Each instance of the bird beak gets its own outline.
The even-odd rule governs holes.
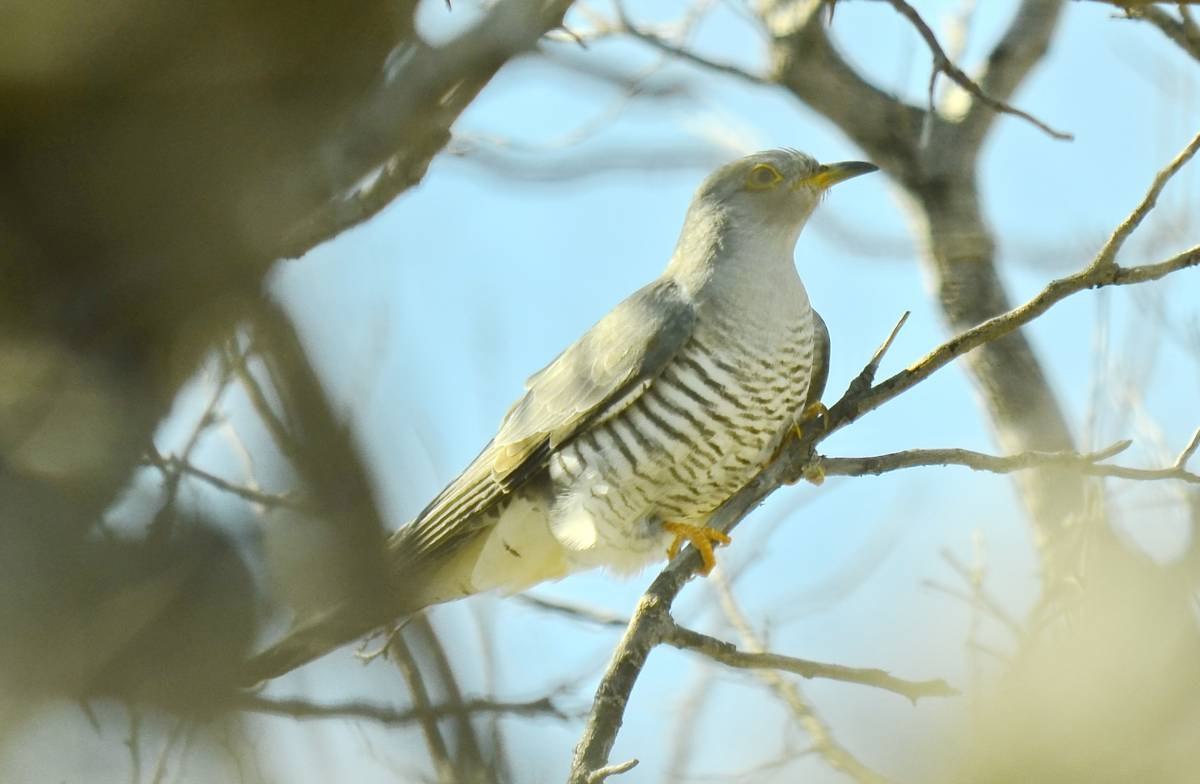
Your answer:
[[[821,191],[848,179],[876,171],[878,167],[871,163],[855,161],[847,161],[820,165],[814,174],[797,181],[795,188],[806,186]]]

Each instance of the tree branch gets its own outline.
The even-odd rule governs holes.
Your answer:
[[[605,766],[591,772],[587,779],[588,784],[598,784],[613,776],[622,774],[631,770],[639,764],[639,760],[635,758],[624,762]]]
[[[760,86],[774,86],[773,82],[766,77],[746,70],[734,64],[717,61],[704,57],[685,47],[672,44],[661,37],[636,25],[628,16],[622,4],[617,4],[617,10],[620,27],[616,32],[622,32],[649,45],[660,52],[693,65]]]
[[[961,333],[947,341],[908,368],[892,376],[857,398],[844,397],[830,410],[828,421],[829,433],[837,430],[910,388],[950,362],[975,348],[1007,335],[1041,315],[1063,299],[1086,289],[1135,284],[1158,279],[1174,272],[1200,264],[1200,244],[1161,262],[1133,267],[1121,267],[1111,258],[1153,205],[1165,184],[1200,148],[1200,134],[1197,134],[1171,163],[1156,176],[1150,189],[1142,201],[1114,232],[1105,246],[1087,267],[1072,275],[1052,281],[1039,293],[1025,303]]]
[[[1007,29],[993,48],[978,79],[978,83],[985,94],[1006,102],[1025,81],[1029,74],[1044,58],[1048,50],[1064,5],[1063,0],[1023,0]],[[961,123],[963,137],[975,153],[997,116],[991,107],[983,102],[975,101]]]
[[[1141,201],[1113,232],[1092,262],[1092,267],[1109,267],[1114,264],[1117,255],[1127,240],[1156,205],[1159,196],[1166,185],[1183,166],[1187,164],[1200,148],[1200,132],[1176,155],[1168,165],[1156,174],[1149,189]]]
[[[1002,474],[1048,466],[1057,466],[1071,468],[1090,476],[1148,480],[1176,479],[1193,484],[1200,484],[1200,476],[1186,470],[1183,462],[1177,461],[1173,466],[1160,469],[1140,469],[1099,463],[1127,449],[1133,442],[1125,440],[1099,451],[1083,454],[1072,452],[1040,452],[1032,451],[1006,456],[998,456],[962,449],[915,449],[869,457],[835,457],[815,456],[810,465],[825,476],[854,476],[877,475],[914,467],[947,466],[963,466],[974,470]],[[1185,449],[1179,460],[1186,461],[1189,452]]]
[[[533,47],[544,32],[560,25],[571,0],[504,0],[494,5],[477,25],[442,47],[431,47],[414,38],[404,50],[394,56],[388,77],[361,107],[343,135],[333,140],[321,154],[322,171],[308,186],[322,190],[324,207],[292,228],[283,239],[276,255],[293,258],[375,215],[403,191],[420,181],[431,161],[450,139],[450,126],[503,65],[517,55]]]
[[[287,717],[304,720],[317,719],[364,719],[387,725],[407,725],[415,722],[444,719],[463,713],[471,714],[498,713],[522,716],[549,716],[564,720],[569,718],[548,696],[536,700],[512,702],[487,699],[472,699],[447,705],[436,705],[398,710],[367,702],[351,702],[322,704],[300,699],[282,699],[253,694],[244,694],[239,699],[237,707],[243,711]]]
[[[1145,20],[1159,29],[1162,33],[1195,59],[1200,60],[1200,29],[1191,16],[1187,6],[1191,4],[1196,4],[1197,0],[1176,0],[1180,15],[1176,17],[1154,3],[1136,0],[1093,0],[1097,2],[1114,6],[1123,10],[1129,19]]]
[[[459,770],[451,756],[439,723],[441,717],[433,715],[433,707],[424,678],[416,658],[402,634],[389,636],[387,648],[389,658],[394,662],[406,681],[417,712],[417,722],[420,726],[438,781],[447,784],[457,781]],[[460,705],[451,705],[452,715],[459,713]]]
[[[662,641],[678,649],[696,652],[727,666],[742,669],[770,669],[793,673],[808,679],[821,678],[869,686],[898,694],[914,702],[923,697],[954,696],[959,693],[942,679],[915,681],[898,678],[883,670],[874,668],[858,668],[803,659],[767,652],[740,651],[734,644],[674,624]]]
[[[994,96],[974,81],[951,61],[937,40],[936,35],[916,10],[904,0],[885,0],[900,14],[906,18],[925,42],[933,57],[935,74],[940,71],[975,98],[977,105],[982,105],[993,111],[1012,115],[1025,120],[1054,138],[1061,140],[1073,140],[1073,134],[1057,130],[1030,114],[1012,106],[1000,98]],[[1001,48],[996,51],[1006,51]]]
[[[860,784],[883,784],[887,779],[857,759],[852,752],[841,744],[826,723],[809,703],[799,686],[793,679],[784,678],[777,670],[755,670],[758,678],[773,691],[811,740],[812,750],[819,754],[835,769],[844,773]],[[714,572],[711,587],[717,594],[721,608],[726,618],[738,633],[745,648],[759,653],[764,650],[763,642],[744,614],[733,596],[730,578],[719,569]]]
[[[921,132],[930,116],[926,110],[907,104],[866,81],[845,62],[827,36],[821,14],[823,2],[794,3],[781,0],[765,0],[760,7],[764,25],[771,36],[769,78],[792,92],[813,109],[828,118],[867,153],[871,160],[896,178],[906,182],[915,178],[919,169],[917,154]]]
[[[189,475],[217,489],[235,496],[249,502],[269,508],[288,508],[302,511],[309,509],[303,503],[286,494],[275,494],[236,484],[198,467],[176,455],[163,456],[153,449],[148,449],[144,462],[166,472],[177,472],[182,475]]]

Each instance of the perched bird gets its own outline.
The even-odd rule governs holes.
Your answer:
[[[285,672],[404,614],[493,588],[510,592],[598,565],[622,572],[637,570],[688,540],[702,553],[705,574],[714,564],[712,545],[729,543],[726,535],[704,525],[712,512],[764,468],[804,411],[819,402],[828,373],[829,336],[796,271],[793,255],[799,233],[829,186],[877,169],[859,161],[823,165],[799,151],[783,149],[758,153],[721,167],[703,182],[689,207],[675,251],[661,276],[626,299],[542,370],[528,378],[525,395],[508,411],[491,443],[418,516],[389,539],[389,559],[401,594],[389,600],[387,617],[335,607],[298,625],[285,639],[252,661],[254,681]]]

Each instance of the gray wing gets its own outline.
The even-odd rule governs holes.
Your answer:
[[[508,411],[495,437],[461,475],[451,482],[410,525],[398,531],[391,546],[401,561],[431,555],[488,525],[479,513],[545,469],[553,452],[591,425],[622,410],[644,392],[691,335],[696,315],[690,298],[672,281],[659,279],[625,300],[541,371],[528,378],[525,395]]]
[[[820,402],[828,380],[829,372],[830,338],[828,329],[823,319],[815,310],[812,311],[814,330],[814,349],[808,394],[803,411],[815,403]]]

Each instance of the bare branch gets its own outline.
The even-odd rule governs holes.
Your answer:
[[[480,777],[487,768],[480,746],[478,736],[465,708],[461,689],[442,642],[427,613],[419,613],[410,622],[406,628],[409,633],[420,638],[419,645],[426,659],[431,660],[437,673],[439,690],[444,694],[450,708],[458,707],[453,716],[455,723],[455,763],[460,779]]]
[[[866,152],[874,163],[903,181],[912,181],[918,174],[919,137],[930,113],[925,110],[908,104],[874,86],[849,66],[836,50],[827,35],[820,2],[796,3],[783,0],[766,0],[760,4],[763,22],[772,39],[770,45],[770,78],[829,119]]]
[[[925,42],[933,57],[935,73],[940,71],[973,96],[983,105],[994,111],[1009,114],[1025,120],[1057,140],[1073,140],[1073,134],[1057,130],[1030,114],[1011,105],[987,92],[953,63],[939,44],[935,35],[928,25],[916,10],[904,0],[885,0],[899,13],[907,19]]]
[[[1147,6],[1130,12],[1130,17],[1144,19],[1153,25],[1195,59],[1200,60],[1200,30],[1190,18],[1182,14],[1186,9],[1181,7],[1181,18],[1172,17],[1166,10],[1152,5]]]
[[[981,607],[992,617],[1008,629],[1015,639],[1024,640],[1026,636],[1025,630],[1019,621],[1002,606],[1000,602],[985,589],[982,574],[980,570],[970,568],[962,562],[949,550],[943,550],[941,554],[943,559],[969,587],[971,595],[965,599],[973,606]]]
[[[622,4],[618,4],[619,32],[623,32],[647,44],[661,52],[694,65],[759,86],[774,86],[769,78],[746,70],[734,64],[716,61],[702,56],[685,47],[676,45],[649,31],[638,27],[627,15]]]
[[[1196,429],[1188,443],[1178,456],[1174,464],[1175,469],[1183,469],[1187,463],[1200,447],[1200,428]]]
[[[239,380],[261,422],[268,432],[280,453],[290,460],[295,461],[299,448],[291,429],[276,412],[265,391],[262,384],[250,369],[247,362],[247,357],[242,353],[227,347],[224,353],[232,372]]]
[[[869,361],[855,378],[851,382],[844,397],[860,394],[870,389],[874,382],[875,377],[882,360],[891,347],[902,328],[911,314],[911,311],[905,311],[898,320],[885,340],[876,350]]]
[[[725,157],[715,146],[698,143],[655,149],[644,145],[638,148],[628,145],[589,145],[586,153],[547,155],[545,151],[535,155],[524,155],[468,137],[458,137],[446,148],[446,155],[478,167],[486,173],[499,176],[508,184],[577,181],[592,177],[624,173],[653,176],[660,171],[714,166]]]
[[[1157,173],[1149,189],[1139,204],[1112,233],[1092,263],[1092,267],[1100,268],[1114,266],[1116,257],[1125,242],[1140,225],[1157,203],[1157,199],[1168,182],[1183,166],[1187,164],[1200,148],[1200,133],[1198,133],[1176,156],[1167,166]]]
[[[164,479],[164,499],[149,528],[149,538],[162,540],[169,534],[174,521],[174,508],[182,475],[181,469],[159,455],[152,441],[146,449],[144,460],[162,471]],[[208,401],[179,453],[177,463],[182,464],[188,462],[204,434],[218,419],[217,411],[228,388],[229,374],[227,368],[222,368]]]
[[[1144,20],[1156,27],[1167,37],[1195,59],[1200,60],[1200,29],[1192,18],[1188,9],[1188,4],[1195,4],[1196,0],[1176,0],[1180,16],[1176,17],[1166,10],[1151,2],[1140,2],[1136,0],[1092,0],[1096,2],[1111,5],[1123,10],[1129,19]]]
[[[347,718],[368,720],[387,725],[405,725],[420,721],[437,720],[463,713],[474,714],[506,714],[522,716],[549,716],[565,720],[569,718],[548,696],[536,700],[511,702],[487,699],[471,699],[449,705],[434,705],[398,710],[368,702],[351,702],[322,704],[300,699],[281,699],[252,694],[240,696],[237,707],[243,711],[289,717],[302,720]]]
[[[219,490],[229,493],[249,502],[271,508],[288,508],[298,510],[308,509],[303,503],[286,494],[273,494],[231,482],[185,461],[181,457],[174,455],[162,456],[154,450],[147,450],[145,463],[167,471],[176,471],[181,474],[191,476],[204,482]]]
[[[1006,102],[1046,55],[1064,5],[1063,0],[1023,0],[1007,29],[993,48],[977,81],[985,94]],[[961,124],[964,139],[972,150],[977,152],[984,136],[998,115],[985,102],[975,101]]]
[[[622,763],[608,765],[594,771],[587,777],[588,784],[598,784],[613,776],[622,774],[634,768],[639,764],[639,760],[635,758]]]
[[[372,217],[399,194],[421,180],[430,162],[450,138],[450,126],[506,61],[534,46],[543,32],[558,27],[571,0],[505,0],[494,5],[477,25],[442,47],[430,47],[415,39],[395,57],[386,81],[361,108],[346,134],[334,141],[321,155],[324,172],[310,185],[325,192],[325,206],[291,229],[281,243],[278,255],[292,258]]]
[[[857,399],[843,398],[831,411],[828,419],[830,432],[846,425],[927,377],[956,358],[975,348],[1009,334],[1041,315],[1063,299],[1086,289],[1135,284],[1161,278],[1176,271],[1200,265],[1200,244],[1161,262],[1133,267],[1120,267],[1111,258],[1153,207],[1165,183],[1200,149],[1200,134],[1196,135],[1173,161],[1157,175],[1144,199],[1115,231],[1111,239],[1088,266],[1075,274],[1053,281],[1027,302],[961,333],[935,349],[909,368],[880,383]]]
[[[825,758],[832,767],[844,773],[860,784],[879,784],[888,781],[856,758],[850,751],[840,744],[828,726],[808,702],[798,684],[772,669],[754,671],[756,675],[772,690],[787,707],[796,721],[811,738],[813,751]],[[742,638],[743,646],[755,652],[764,652],[762,641],[747,619],[733,596],[731,584],[721,569],[714,571],[710,584],[717,594],[723,613]]]
[[[593,624],[615,628],[626,628],[629,620],[600,609],[578,604],[549,599],[529,594],[521,594],[512,598],[516,601],[529,605],[535,608]]]
[[[1124,440],[1098,452],[1083,454],[1071,452],[1028,452],[1006,456],[997,456],[964,449],[915,449],[869,457],[832,458],[817,456],[814,460],[827,475],[857,476],[881,474],[912,467],[958,465],[976,470],[1002,474],[1050,465],[1065,465],[1082,468],[1108,458],[1128,448],[1133,442]]]
[[[661,642],[673,623],[668,615],[670,605],[699,565],[699,557],[692,547],[672,562],[654,581],[638,603],[625,633],[613,652],[599,685],[580,740],[575,749],[568,784],[589,784],[593,773],[603,770],[608,763],[608,758],[622,723],[626,707],[633,688],[651,650]]]
[[[439,717],[434,716],[432,712],[433,706],[417,661],[403,636],[398,634],[391,637],[388,646],[388,654],[402,674],[409,687],[409,691],[418,712],[417,719],[439,781],[449,783],[458,780],[456,768],[438,722]],[[461,707],[453,705],[453,710],[456,714]]]
[[[734,644],[679,626],[675,624],[662,641],[673,647],[696,652],[725,665],[741,669],[771,669],[793,673],[808,679],[821,678],[870,686],[901,695],[914,702],[923,697],[954,696],[959,693],[942,679],[915,681],[898,678],[883,670],[874,668],[858,668],[820,662],[766,652],[751,652],[739,650]]]
[[[908,468],[951,465],[968,467],[972,470],[1003,474],[1043,467],[1049,465],[1072,468],[1091,476],[1152,480],[1177,479],[1191,483],[1200,483],[1200,476],[1187,471],[1181,461],[1170,467],[1159,469],[1141,469],[1097,464],[1128,448],[1132,442],[1125,440],[1097,452],[1082,454],[1071,452],[1028,452],[1005,456],[997,456],[964,449],[915,449],[869,457],[814,457],[811,464],[827,476],[851,476],[878,475]]]

